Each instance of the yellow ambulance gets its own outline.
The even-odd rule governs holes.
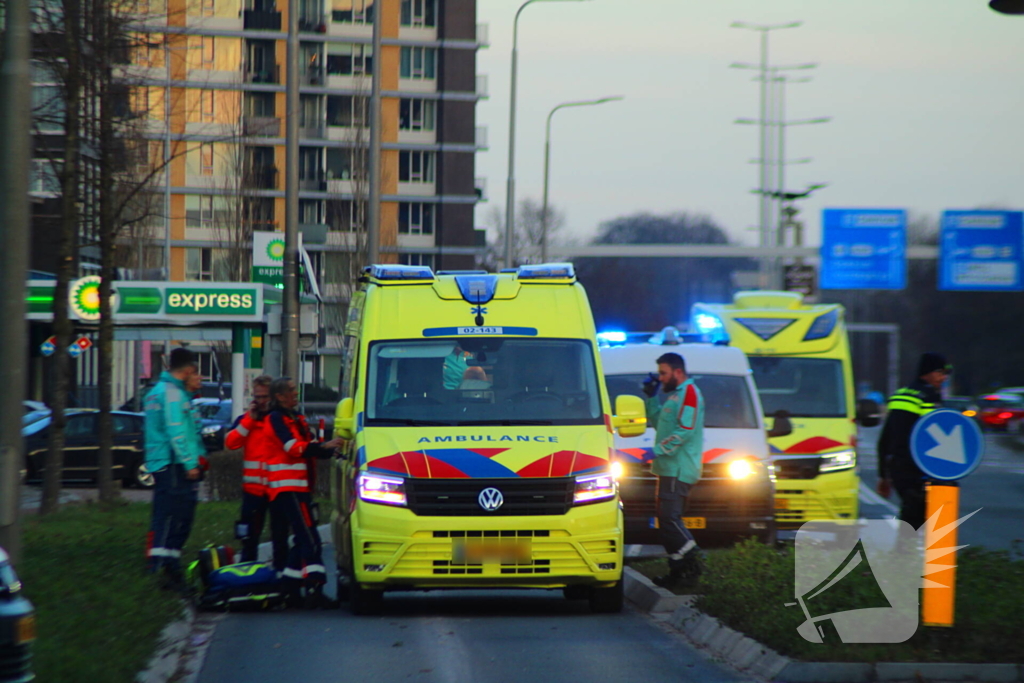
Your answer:
[[[856,414],[851,358],[843,307],[837,304],[805,304],[800,293],[777,291],[747,291],[736,293],[732,304],[695,304],[690,319],[694,330],[714,337],[722,334],[747,354],[766,418],[785,410],[793,427],[790,434],[769,439],[776,484],[775,517],[779,529],[793,529],[810,520],[856,520],[858,513],[859,479],[856,454],[857,422],[869,427],[877,423],[877,416]]]
[[[338,558],[340,596],[349,600],[354,614],[379,612],[385,590],[456,588],[561,588],[569,599],[588,599],[594,612],[619,612],[623,601],[623,518],[612,459],[614,430],[622,436],[643,434],[646,423],[644,406],[636,396],[620,396],[613,411],[604,385],[593,320],[587,297],[570,264],[542,264],[492,274],[481,271],[434,272],[426,266],[369,265],[351,304],[346,326],[342,397],[336,412],[335,434],[349,440],[343,456],[332,465],[332,535]]]

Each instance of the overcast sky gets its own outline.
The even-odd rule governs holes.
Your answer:
[[[812,164],[788,166],[788,189],[802,189],[815,181],[829,184],[803,205],[809,244],[818,245],[822,207],[898,207],[935,216],[944,209],[996,205],[1024,209],[1024,18],[994,14],[983,0],[592,0],[584,2],[537,2],[524,10],[519,23],[519,81],[516,159],[517,197],[540,199],[542,191],[544,122],[550,108],[565,101],[623,94],[625,101],[562,111],[555,115],[552,136],[551,203],[565,212],[572,236],[587,239],[601,222],[638,211],[710,213],[735,242],[756,243],[757,200],[749,191],[757,186],[757,127],[732,124],[736,118],[758,116],[758,87],[753,72],[729,69],[730,62],[758,62],[758,33],[729,27],[734,20],[756,23],[804,22],[803,27],[772,32],[769,59],[774,64],[819,62],[811,82],[788,86],[788,119],[833,116],[831,124],[788,127],[787,146],[790,158],[813,157]],[[490,97],[477,107],[477,124],[489,127],[489,150],[477,155],[476,175],[487,177],[489,201],[477,207],[477,226],[485,225],[492,206],[504,211],[508,145],[509,78],[513,17],[522,0],[478,0],[478,22],[489,24],[490,47],[478,52],[478,73],[488,75]]]

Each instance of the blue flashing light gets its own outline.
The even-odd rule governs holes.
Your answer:
[[[378,280],[434,280],[434,275],[432,269],[427,266],[389,265],[374,265],[365,267],[363,272]]]
[[[524,265],[519,267],[517,272],[519,279],[574,279],[575,275],[574,266],[570,263],[550,263],[546,264]]]
[[[700,332],[706,334],[724,330],[724,325],[719,317],[706,313],[697,313],[694,319],[694,323]]]
[[[831,335],[835,328],[838,321],[838,309],[833,310],[817,317],[811,325],[804,337],[804,341],[816,340],[825,338]]]
[[[496,275],[484,273],[476,274],[455,275],[455,281],[465,301],[479,305],[489,302],[495,295],[498,280]]]
[[[624,344],[627,340],[627,336],[626,332],[620,331],[609,331],[605,332],[601,332],[596,335],[599,341],[609,344]]]

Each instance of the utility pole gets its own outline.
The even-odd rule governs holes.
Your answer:
[[[371,77],[370,120],[369,179],[369,204],[367,214],[367,257],[370,264],[375,264],[379,261],[380,238],[381,157],[381,90],[383,61],[382,56],[382,28],[383,2],[379,0],[373,5],[373,16],[372,53],[373,65]]]
[[[285,250],[283,268],[283,308],[281,325],[282,331],[282,374],[298,380],[300,307],[298,267],[299,203],[299,124],[300,108],[299,85],[299,0],[288,0],[288,21],[286,63],[286,200],[285,223]]]
[[[0,384],[4,389],[0,397],[0,543],[15,564],[20,560],[21,544],[18,516],[20,495],[20,473],[24,457],[21,433],[22,402],[25,385],[25,361],[27,357],[27,333],[25,319],[25,285],[29,251],[30,210],[28,197],[31,154],[31,99],[29,62],[31,41],[29,0],[6,0],[2,67],[0,71],[0,209],[0,278],[5,294],[0,305],[0,320],[4,321],[0,339]]]

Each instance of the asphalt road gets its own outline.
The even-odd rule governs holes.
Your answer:
[[[438,683],[485,683],[522,682],[567,683],[642,680],[646,683],[720,682],[749,680],[711,662],[676,635],[642,614],[628,611],[619,615],[592,615],[584,601],[566,601],[559,591],[522,591],[397,592],[386,596],[383,617],[353,617],[347,609],[313,612],[232,613],[217,627],[198,681],[204,683],[303,681],[307,683],[351,681]],[[326,564],[333,567],[333,548],[325,546]]]
[[[1024,442],[1017,437],[988,432],[985,436],[986,449],[981,465],[970,475],[961,481],[960,515],[981,509],[978,513],[959,528],[959,543],[983,546],[990,549],[1010,549],[1015,541],[1020,541],[1024,552],[1024,459]],[[859,452],[862,482],[861,503],[861,516],[868,518],[892,517],[898,509],[899,499],[895,492],[891,497],[889,506],[885,506],[874,491],[877,480],[877,464],[875,447],[879,429],[861,430]]]

